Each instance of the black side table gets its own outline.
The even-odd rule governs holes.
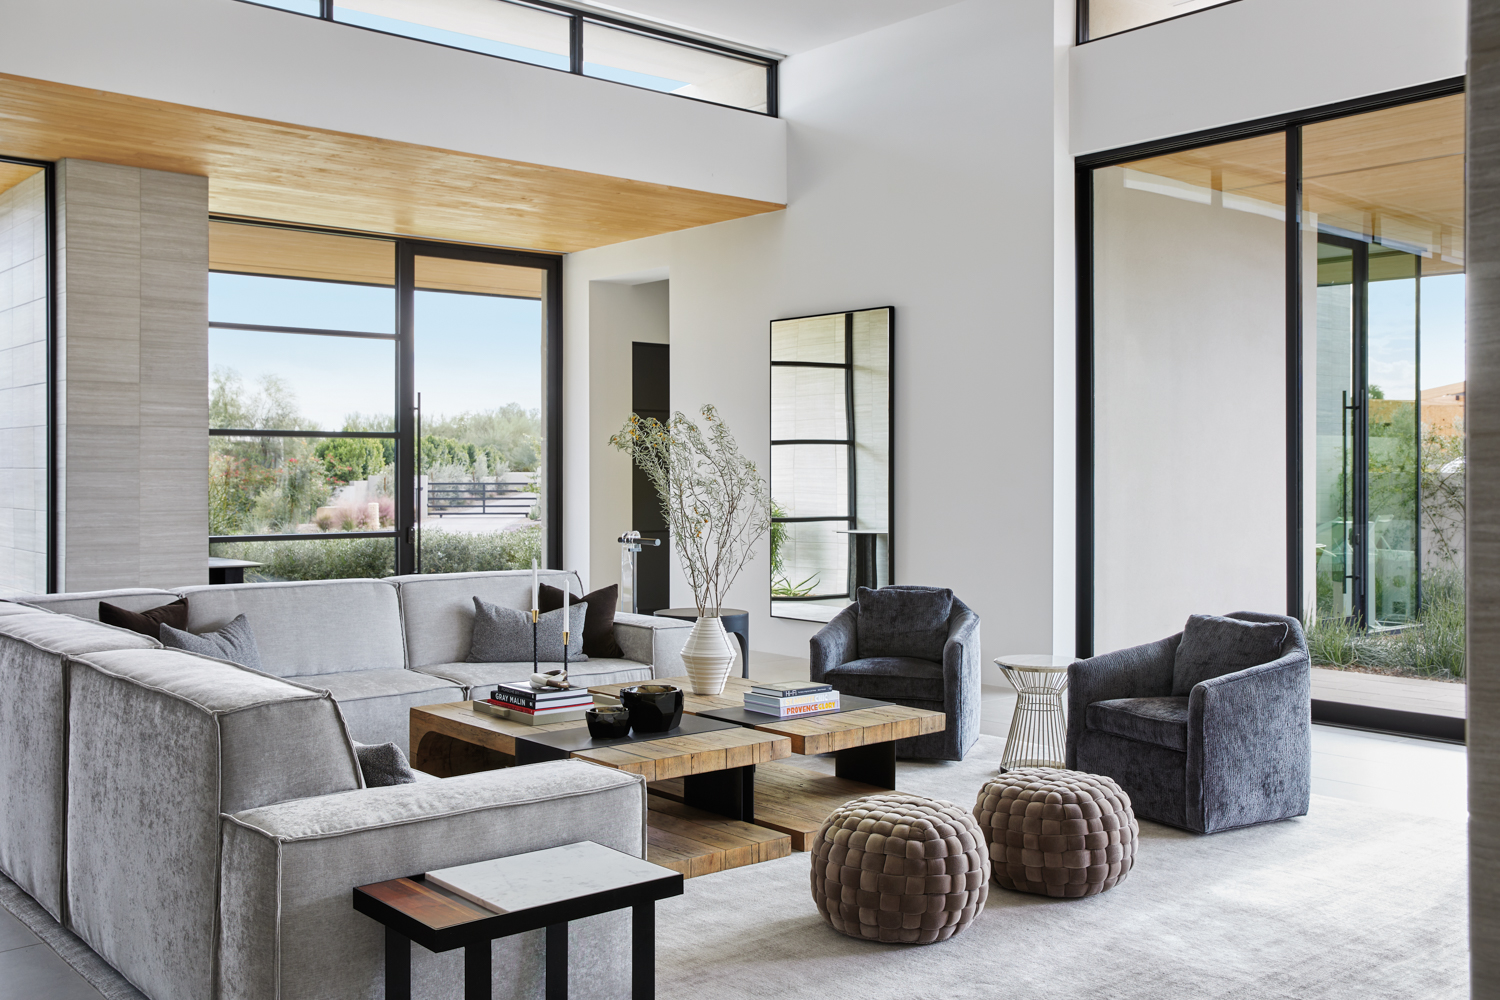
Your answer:
[[[568,921],[628,907],[632,908],[632,1000],[650,1000],[654,995],[654,901],[683,894],[682,874],[588,841],[354,888],[353,907],[386,927],[385,990],[386,1000],[411,1000],[411,941],[436,953],[464,947],[465,1000],[492,1000],[491,942],[495,939],[545,927],[545,1000],[565,1000],[568,996]]]
[[[742,654],[742,677],[749,678],[749,613],[742,609],[720,608],[720,617],[726,632],[734,634],[738,638]],[[695,622],[699,616],[696,608],[669,608],[655,611],[654,615]]]

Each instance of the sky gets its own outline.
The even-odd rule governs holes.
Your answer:
[[[541,306],[540,301],[454,293],[418,291],[415,298],[415,387],[422,395],[424,421],[516,403],[529,410],[541,406]],[[210,367],[235,369],[249,388],[269,373],[282,377],[296,395],[302,416],[315,420],[319,429],[340,430],[348,413],[390,417],[394,408],[396,341],[386,340],[210,329]],[[214,273],[210,275],[210,321],[390,333],[395,329],[394,289],[291,279]]]
[[[1415,280],[1372,281],[1369,285],[1370,333],[1369,382],[1380,387],[1388,399],[1414,399],[1416,368],[1413,348],[1415,308]],[[1452,274],[1424,278],[1421,282],[1421,382],[1424,389],[1465,381],[1464,354],[1465,339],[1464,274]]]

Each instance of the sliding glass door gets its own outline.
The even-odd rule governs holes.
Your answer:
[[[560,509],[560,265],[557,257],[214,220],[210,235],[210,556],[249,579],[313,579],[519,568],[560,565]]]

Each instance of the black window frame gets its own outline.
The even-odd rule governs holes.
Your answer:
[[[309,17],[357,29],[541,68],[590,78],[631,88],[768,117],[779,117],[778,96],[778,60],[709,41],[593,11],[585,11],[549,0],[495,0],[553,12],[570,18],[569,68],[565,70],[493,54],[335,20],[335,0],[319,0],[320,14],[306,14],[255,0],[238,1],[300,17]],[[766,109],[761,111],[691,96],[662,91],[584,73],[584,25],[587,21],[762,66],[766,73]]]
[[[1240,0],[1223,0],[1210,6],[1166,17],[1130,28],[1095,37],[1091,36],[1089,29],[1090,0],[1076,0],[1076,31],[1075,44],[1081,45],[1134,32],[1160,24],[1188,17],[1234,3]]]
[[[232,323],[209,322],[208,328],[382,340],[391,341],[395,347],[394,428],[391,432],[209,428],[209,437],[288,437],[321,439],[354,438],[392,440],[395,448],[396,527],[380,531],[209,535],[207,544],[348,539],[393,538],[395,576],[420,572],[416,495],[420,427],[415,380],[415,260],[419,257],[454,259],[542,270],[544,277],[542,305],[545,396],[542,418],[546,539],[545,564],[556,569],[563,566],[563,400],[562,259],[559,255],[248,220],[211,214],[212,222],[375,240],[392,244],[395,333],[386,333]],[[213,269],[209,273],[236,273],[267,277],[292,277]]]
[[[0,163],[39,168],[43,173],[44,194],[45,326],[44,364],[45,368],[45,476],[46,510],[44,519],[46,552],[45,565],[45,593],[57,593],[60,579],[59,522],[60,475],[59,470],[59,411],[58,374],[59,370],[58,305],[59,289],[57,211],[57,171],[55,162],[0,154]]]
[[[1075,657],[1094,656],[1095,579],[1094,372],[1093,172],[1097,169],[1228,142],[1276,134],[1286,136],[1285,306],[1286,326],[1286,614],[1300,621],[1305,613],[1302,562],[1305,527],[1303,520],[1304,459],[1303,448],[1303,385],[1302,126],[1465,93],[1465,77],[1449,79],[1237,124],[1075,157],[1076,328],[1075,581]]]

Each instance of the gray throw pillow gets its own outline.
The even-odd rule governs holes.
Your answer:
[[[354,742],[355,752],[367,787],[382,787],[416,782],[418,778],[401,749],[394,743],[371,745]]]
[[[1200,682],[1279,659],[1288,634],[1288,624],[1280,622],[1262,623],[1209,615],[1191,615],[1186,623],[1174,662],[1172,696],[1179,697],[1190,695],[1193,688]]]
[[[255,638],[245,615],[241,614],[217,631],[196,635],[165,624],[161,624],[159,638],[163,645],[233,662],[257,670],[261,670],[261,662]]]
[[[859,658],[882,657],[911,657],[942,662],[949,629],[948,623],[954,598],[951,590],[944,588],[890,586],[875,591],[861,586],[858,590],[857,615],[857,649]]]
[[[475,614],[468,662],[499,663],[531,662],[533,658],[533,631],[530,612],[491,604],[474,596]],[[562,633],[566,613],[569,626],[568,658],[570,662],[582,662],[589,658],[583,654],[583,627],[588,606],[585,602],[571,605],[566,611],[561,608],[540,615],[536,632],[536,657],[539,662],[560,662],[563,657]]]

